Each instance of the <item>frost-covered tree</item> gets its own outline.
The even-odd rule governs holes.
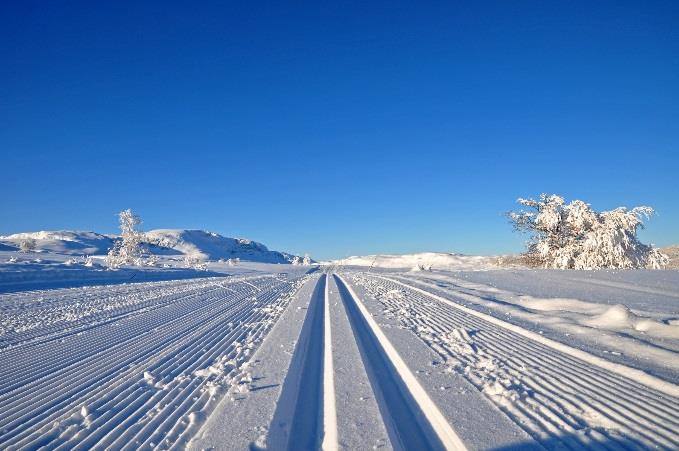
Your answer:
[[[110,268],[116,268],[126,264],[140,266],[144,265],[144,251],[142,246],[143,234],[138,230],[138,226],[142,223],[140,217],[134,214],[131,209],[121,211],[118,215],[120,226],[121,234],[120,238],[115,241],[113,246],[109,251],[105,261]]]
[[[20,243],[19,248],[21,252],[26,253],[32,252],[36,249],[37,245],[36,240],[32,238],[25,238],[27,239],[23,239]]]
[[[187,267],[193,269],[197,271],[208,271],[209,262],[205,261],[201,256],[197,255],[186,255],[184,258],[184,262]]]
[[[637,231],[643,227],[643,220],[648,218],[655,212],[651,207],[643,206],[630,209],[620,207],[610,211],[595,212],[589,204],[576,199],[567,205],[563,197],[543,194],[537,200],[520,198],[517,202],[530,209],[507,214],[516,231],[528,232],[531,236],[525,256],[533,264],[547,268],[572,269],[631,268],[663,268],[667,263],[667,257],[651,246],[641,243],[637,237]]]
[[[300,265],[301,263],[301,258],[298,256],[294,256],[291,261],[290,263],[293,265]]]
[[[311,257],[307,254],[305,254],[303,258],[302,263],[305,266],[310,266],[311,264]]]

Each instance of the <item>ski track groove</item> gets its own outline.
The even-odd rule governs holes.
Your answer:
[[[206,280],[143,284],[112,289],[127,296],[135,294],[138,301],[114,311],[102,310],[74,322],[58,321],[42,329],[38,326],[0,351],[0,357],[9,362],[8,355],[18,356],[23,351],[39,354],[27,364],[3,365],[0,376],[4,383],[0,389],[0,447],[7,449],[29,448],[80,449],[123,448],[125,444],[132,449],[168,448],[188,439],[187,430],[194,431],[200,424],[206,410],[215,403],[214,396],[243,385],[240,379],[252,352],[287,305],[303,279],[283,280],[268,276],[231,280],[227,288],[222,281]],[[80,303],[79,295],[96,298],[90,301],[91,306],[111,299],[111,287],[102,288],[97,300],[97,290],[92,287],[86,290],[72,289],[48,290],[3,297],[10,298],[10,304],[3,304],[2,315],[13,308],[31,307],[31,296],[53,295],[54,300],[37,306],[49,310],[71,302]],[[55,336],[76,339],[83,329],[92,331],[92,339],[81,340],[82,349],[69,346],[65,355],[42,358],[41,346],[56,347]],[[222,364],[213,372],[197,375],[196,371],[210,369]],[[83,405],[87,407],[86,418],[78,412]],[[110,327],[110,322],[116,322],[123,327]],[[111,321],[101,320],[106,316],[115,316]],[[165,291],[159,296],[153,294],[156,290]],[[154,380],[145,381],[145,372]]]
[[[403,277],[399,278],[400,284],[383,277],[355,273],[351,275],[352,281],[381,302],[389,313],[398,317],[402,326],[412,330],[442,358],[444,370],[461,374],[537,440],[547,446],[559,440],[569,449],[602,448],[621,446],[656,447],[675,450],[679,444],[679,399],[556,350],[444,303],[410,288],[409,284],[455,302],[454,293],[444,292]],[[459,336],[460,329],[468,332],[469,340]]]
[[[332,349],[332,336],[330,310],[330,300],[328,274],[325,275],[324,297],[323,301],[324,307],[324,312],[323,361],[322,365],[323,369],[323,413],[324,431],[322,443],[322,447],[323,451],[337,451],[339,447],[337,417],[336,396],[334,378],[334,371]]]
[[[467,448],[412,372],[353,290],[341,275],[335,274],[335,279],[353,331],[358,343],[362,358],[387,429],[390,433],[392,444],[397,449],[441,449],[465,451]]]
[[[113,346],[101,352],[105,352],[115,349],[113,348],[122,349],[121,353],[122,352],[127,352],[129,355],[129,350],[126,350],[124,345],[129,341],[133,341],[139,337],[133,334],[131,338],[122,342],[118,342]],[[61,375],[60,371],[68,371],[67,375],[72,372],[78,369],[76,366],[75,370],[71,364],[67,365],[69,366],[60,369],[55,372],[47,373],[53,375],[57,374]],[[163,327],[172,325],[176,325],[174,323],[182,319],[190,313],[195,313],[195,310],[193,310],[188,313],[178,318],[163,325]],[[175,340],[180,337],[174,336],[165,337],[167,342],[171,342]],[[95,358],[100,356],[101,353],[93,356],[88,356],[87,360],[91,360]],[[1,402],[0,404],[0,408],[5,407]],[[28,386],[25,391],[33,388]],[[88,341],[88,346],[93,342]],[[100,370],[105,367],[98,367]],[[139,346],[144,346],[144,344],[140,344]],[[15,393],[11,394],[19,395]],[[158,331],[157,327],[155,330]],[[163,319],[164,317],[159,318]]]

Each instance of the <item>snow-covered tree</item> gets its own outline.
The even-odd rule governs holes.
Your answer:
[[[537,200],[518,198],[518,203],[530,209],[529,211],[510,212],[508,215],[515,229],[532,235],[525,255],[529,261],[538,266],[562,269],[643,268],[663,268],[667,263],[667,257],[651,246],[641,243],[637,237],[638,230],[643,227],[643,220],[649,218],[655,211],[650,207],[643,206],[630,209],[620,207],[610,211],[595,212],[589,204],[576,199],[567,205],[563,197],[543,194]]]
[[[311,257],[307,254],[305,254],[303,258],[302,263],[305,266],[310,266],[311,264]]]
[[[115,241],[113,246],[109,251],[105,261],[110,268],[116,268],[126,264],[140,266],[144,265],[144,251],[142,246],[143,234],[138,230],[138,226],[142,223],[140,217],[134,214],[131,209],[121,211],[118,215],[121,233],[121,237]]]
[[[291,264],[294,265],[300,265],[301,263],[301,258],[298,256],[294,256],[291,261]]]
[[[21,252],[26,253],[32,252],[36,249],[37,245],[36,240],[32,238],[25,238],[27,239],[23,239],[20,243],[19,248]]]
[[[209,262],[205,261],[202,257],[195,255],[186,255],[184,258],[184,262],[187,267],[193,269],[197,271],[207,271],[208,269]]]

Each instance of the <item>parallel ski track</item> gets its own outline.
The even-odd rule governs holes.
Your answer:
[[[352,289],[340,275],[334,276],[353,331],[359,345],[364,365],[368,374],[386,426],[395,449],[429,449],[466,450],[466,447],[393,346]]]
[[[565,354],[421,293],[403,284],[416,284],[402,277],[399,283],[364,273],[351,275],[352,280],[381,302],[406,327],[411,329],[443,359],[446,370],[459,372],[494,402],[502,410],[537,440],[549,448],[564,446],[570,449],[598,449],[648,447],[675,449],[679,446],[679,399]],[[436,291],[437,295],[455,302],[454,296]],[[433,288],[417,286],[421,289],[434,292]]]
[[[59,331],[50,327],[47,336],[59,335],[60,340],[48,339],[36,342],[40,332],[0,352],[0,449],[10,449],[47,447],[51,449],[83,449],[111,447],[119,449],[149,449],[181,446],[198,427],[217,393],[240,386],[250,354],[289,302],[301,279],[286,281],[267,276],[228,283],[223,279],[182,282],[174,287],[180,292],[153,296],[155,284],[144,284],[149,292],[143,302],[123,306],[116,311],[100,312]],[[67,304],[69,293],[57,293],[55,303]],[[99,298],[110,299],[105,286],[99,294]],[[96,291],[87,290],[86,296],[96,297]],[[115,320],[104,320],[106,315],[113,316]],[[131,293],[129,286],[120,291]]]
[[[103,286],[91,286],[78,288],[29,291],[0,295],[0,350],[31,342],[43,342],[69,335],[79,328],[86,329],[117,320],[131,313],[135,314],[143,313],[143,308],[155,309],[175,300],[191,295],[216,288],[214,277],[206,279],[193,279],[188,284],[186,280]],[[243,281],[248,278],[231,278],[230,283],[237,280]]]

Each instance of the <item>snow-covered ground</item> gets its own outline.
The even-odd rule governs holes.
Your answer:
[[[45,253],[63,279],[43,280],[47,269],[28,271],[23,279],[7,280],[16,267],[50,264],[19,261],[0,266],[0,348],[0,449],[318,449],[561,449],[586,448],[609,449],[649,448],[678,449],[679,437],[679,271],[563,271],[498,269],[481,258],[444,257],[383,263],[317,267],[245,262],[235,266],[213,262],[208,273],[179,268],[109,271],[100,268],[101,279],[83,277],[98,268],[75,269],[71,287],[63,286],[64,255]],[[133,275],[168,279],[133,283],[124,278]],[[411,270],[431,263],[433,270]],[[0,257],[19,254],[2,250]]]

